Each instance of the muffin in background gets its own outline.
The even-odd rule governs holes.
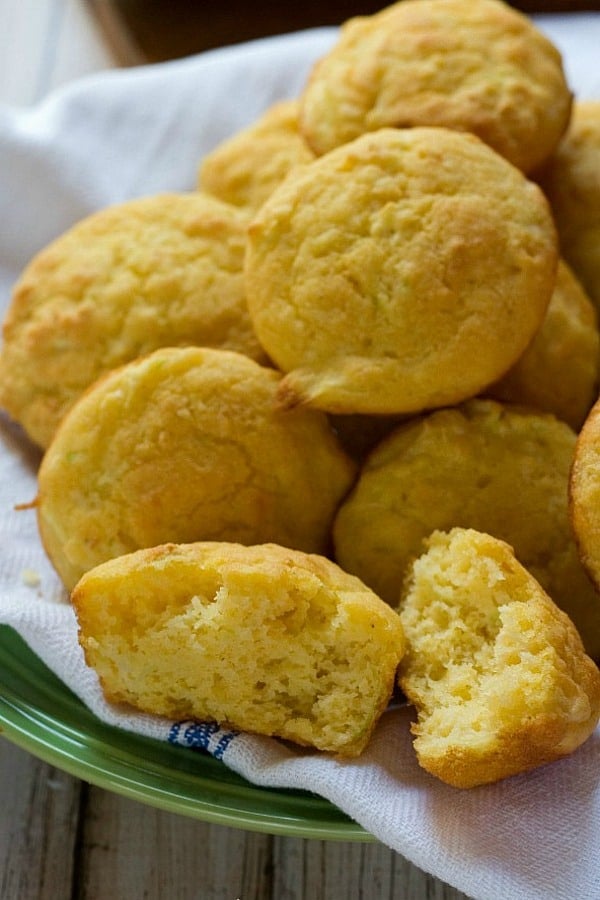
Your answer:
[[[572,427],[575,431],[579,431],[598,395],[600,363],[600,334],[598,330],[598,316],[594,305],[566,263],[559,261],[556,284],[543,324],[523,356],[503,378],[484,393],[489,396],[501,401],[521,404],[552,413]]]
[[[298,102],[293,100],[279,102],[268,108],[257,121],[220,144],[204,157],[199,167],[198,178],[198,188],[251,214],[257,210],[292,169],[313,159],[314,155],[299,132],[298,123]]]
[[[3,324],[3,346],[0,355],[0,405],[23,426],[31,439],[46,449],[64,415],[86,388],[108,371],[164,346],[211,346],[243,353],[259,361],[267,360],[254,333],[247,310],[242,271],[246,240],[246,220],[236,209],[208,195],[198,193],[162,194],[129,201],[102,209],[73,226],[33,258],[18,280]]]
[[[499,0],[401,0],[373,15],[352,18],[343,25],[338,41],[313,69],[301,97],[300,130],[316,154],[323,154],[363,134],[384,127],[444,127],[473,133],[524,172],[530,172],[543,163],[552,153],[568,125],[572,99],[559,51],[531,19]]]
[[[553,155],[542,169],[535,176],[549,199],[558,229],[562,254],[570,265],[600,313],[600,100],[578,100],[574,105],[569,129]]]

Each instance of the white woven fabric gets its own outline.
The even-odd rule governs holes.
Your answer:
[[[245,777],[257,784],[308,789],[329,799],[385,843],[436,876],[480,900],[565,900],[600,897],[600,731],[570,758],[521,777],[470,791],[453,790],[425,774],[416,764],[409,732],[409,711],[403,708],[386,713],[367,751],[359,760],[342,764],[323,755],[291,750],[275,740],[233,734],[189,723],[173,723],[143,715],[125,715],[104,703],[94,673],[85,667],[77,641],[75,617],[39,544],[34,511],[13,509],[35,497],[38,456],[12,424],[0,418],[0,622],[12,625],[51,669],[104,721],[163,740],[204,747]],[[199,158],[220,140],[251,121],[274,100],[298,94],[313,61],[330,45],[336,32],[325,28],[255,43],[159,66],[101,74],[64,89],[35,110],[0,109],[0,309],[5,308],[14,278],[33,253],[77,219],[102,206],[136,196],[193,187]],[[579,97],[600,97],[600,69],[596,61],[600,38],[600,14],[541,17],[537,20],[564,52],[570,84]]]

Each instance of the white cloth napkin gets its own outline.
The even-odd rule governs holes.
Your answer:
[[[416,763],[409,733],[410,710],[397,708],[385,714],[367,751],[359,760],[343,763],[320,754],[295,751],[275,740],[235,734],[191,723],[172,723],[149,716],[125,714],[105,704],[93,672],[85,667],[77,641],[74,615],[38,540],[34,511],[13,508],[35,497],[38,456],[17,429],[0,417],[0,621],[15,628],[40,658],[105,722],[160,739],[206,749],[253,783],[275,787],[307,789],[325,796],[383,842],[430,873],[480,900],[568,900],[600,897],[600,730],[572,757],[522,776],[467,792],[451,788],[425,774]],[[217,142],[249,122],[277,98],[298,95],[313,61],[329,47],[336,35],[332,29],[319,29],[231,48],[160,66],[103,73],[67,87],[33,110],[0,109],[0,313],[8,302],[10,286],[32,254],[81,216],[110,203],[155,192],[193,188],[199,158]],[[596,62],[600,38],[600,14],[538,17],[538,23],[564,52],[568,77],[577,97],[600,97],[600,68]]]

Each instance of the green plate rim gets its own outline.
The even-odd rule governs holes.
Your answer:
[[[276,835],[317,839],[368,842],[376,839],[325,798],[302,791],[267,788],[253,785],[205,752],[171,745],[108,725],[97,718],[70,689],[51,672],[11,627],[0,624],[0,734],[41,760],[91,784],[168,812],[182,815],[210,823]]]

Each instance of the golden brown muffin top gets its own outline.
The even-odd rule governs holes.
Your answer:
[[[0,402],[42,448],[48,445],[62,416],[85,389],[107,371],[163,346],[207,345],[241,352],[260,360],[265,359],[249,320],[244,291],[242,270],[246,239],[246,220],[237,210],[206,194],[159,194],[105,208],[81,221],[38,254],[26,268],[15,287],[4,325],[4,344],[0,358]]]
[[[440,128],[384,129],[361,137],[292,172],[264,204],[250,226],[245,268],[248,305],[255,330],[267,353],[287,375],[279,391],[282,404],[307,403],[335,413],[403,413],[460,402],[495,381],[519,358],[543,320],[554,287],[557,258],[556,235],[548,205],[539,188],[476,137]]]
[[[324,415],[314,410],[276,411],[274,401],[281,375],[236,352],[203,348],[164,348],[108,374],[85,393],[67,414],[44,457],[39,472],[38,518],[41,536],[49,556],[68,588],[86,571],[109,558],[169,541],[224,540],[250,544],[270,541],[320,553],[327,547],[331,522],[339,502],[353,481],[355,468],[340,448]]]
[[[343,26],[338,43],[315,67],[301,99],[301,132],[319,155],[366,132],[385,127],[442,126],[474,133],[525,172],[530,171],[549,157],[569,123],[571,99],[558,50],[529,19],[499,0],[402,0],[371,16],[351,19]]]

